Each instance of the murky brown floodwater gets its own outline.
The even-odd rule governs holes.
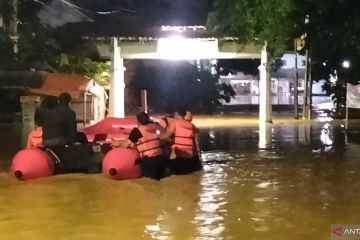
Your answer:
[[[360,224],[360,146],[355,142],[344,143],[345,138],[341,127],[331,123],[316,123],[312,126],[301,124],[276,124],[272,130],[272,149],[265,151],[258,151],[258,126],[219,128],[203,128],[201,137],[205,171],[185,176],[173,176],[158,182],[143,178],[129,181],[115,181],[107,179],[100,174],[92,175],[77,174],[52,176],[48,178],[20,182],[8,174],[11,156],[22,146],[21,126],[0,126],[0,214],[0,239],[34,240],[63,239],[85,240],[96,239],[237,239],[330,239],[330,224]],[[351,138],[357,140],[355,133]]]

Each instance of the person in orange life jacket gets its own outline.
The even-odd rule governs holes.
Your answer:
[[[175,114],[174,119],[165,133],[160,136],[162,138],[173,139],[173,143],[171,147],[170,168],[174,174],[186,174],[200,169],[195,156],[198,155],[195,151],[199,148],[196,147],[197,132],[195,126],[189,121],[185,120],[186,111],[182,109],[178,109]]]
[[[142,176],[148,177],[154,179],[159,180],[165,176],[166,164],[166,160],[163,154],[160,141],[159,134],[159,126],[155,123],[151,121],[149,116],[146,112],[141,112],[136,115],[138,127],[134,128],[130,133],[128,139],[124,141],[113,141],[112,147],[119,147],[136,148],[138,151],[141,159],[140,161],[140,165],[142,173]]]
[[[170,114],[160,119],[159,124],[163,129],[163,131],[167,131],[174,120],[174,115],[172,114],[171,116]],[[163,143],[163,148],[164,156],[170,158],[171,153],[171,149],[170,148],[173,142],[173,141],[172,137],[171,139],[166,139],[168,140],[167,143]],[[188,111],[186,111],[186,113],[184,117],[184,119],[190,122],[192,122],[193,117],[192,112]],[[201,167],[201,164],[198,151],[199,150],[195,149],[195,157],[199,162],[199,163]],[[198,138],[195,138],[196,144],[195,143],[195,148],[199,145],[198,142]],[[195,126],[196,130],[196,133],[198,133],[198,130]]]
[[[43,132],[42,127],[44,120],[44,112],[51,107],[56,105],[58,100],[57,97],[53,96],[45,96],[40,104],[40,105],[35,111],[34,121],[35,121],[36,128],[29,133],[27,143],[27,148],[36,147],[42,147],[42,138]]]
[[[202,169],[201,156],[201,154],[198,146],[200,146],[199,141],[199,129],[194,125],[196,133],[195,142],[194,148],[195,146],[194,153],[194,160],[196,161],[196,165],[195,169]],[[186,111],[186,116],[185,114],[184,119],[190,122],[192,122],[193,118],[193,116],[192,112],[188,111]]]

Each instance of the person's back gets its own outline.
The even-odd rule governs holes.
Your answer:
[[[57,97],[53,96],[45,96],[41,102],[39,107],[37,107],[35,111],[34,120],[36,127],[36,128],[31,131],[30,132],[28,136],[27,143],[27,148],[36,147],[42,147],[42,138],[43,132],[42,127],[44,123],[44,117],[46,113],[49,108],[53,108],[57,103]]]
[[[176,112],[175,117],[168,129],[166,133],[161,136],[162,140],[168,138],[173,139],[171,148],[172,150],[170,158],[170,168],[174,174],[186,174],[191,172],[196,171],[201,169],[201,163],[199,158],[197,142],[197,131],[195,126],[187,118],[187,121],[185,117],[187,113],[184,109],[179,108]]]
[[[141,134],[141,136],[135,144],[137,149],[139,153],[142,158],[147,157],[151,157],[160,156],[162,155],[162,151],[161,147],[160,140],[157,133],[158,129],[158,126],[154,123],[149,123],[147,124],[138,126],[138,128]]]
[[[59,103],[55,106],[47,111],[45,116],[46,116],[43,127],[43,146],[49,149],[61,160],[55,167],[55,172],[58,173],[92,172],[99,172],[100,168],[96,158],[95,159],[92,152],[88,144],[72,144],[77,142],[77,137],[76,116],[74,112],[70,107],[69,104],[71,100],[71,96],[67,93],[63,93],[59,95]]]
[[[173,144],[171,148],[175,151],[177,157],[186,158],[192,158],[194,155],[194,150],[195,146],[194,142],[195,134],[195,129],[194,125],[190,122],[184,119],[180,119],[178,118],[174,120],[174,140]]]
[[[76,127],[76,116],[74,112],[70,109],[69,104],[71,99],[70,94],[64,93],[59,95],[59,103],[55,106],[47,110],[45,115],[45,119],[43,125],[43,144],[46,146],[62,146],[66,144],[70,144],[76,141],[77,128]]]
[[[136,148],[139,153],[141,159],[140,164],[142,176],[149,177],[153,179],[159,180],[165,176],[165,172],[167,163],[162,153],[163,153],[161,148],[160,139],[158,135],[159,125],[151,121],[147,113],[141,111],[137,116],[138,127],[133,128],[127,140],[117,142],[113,142],[113,147],[119,147]]]

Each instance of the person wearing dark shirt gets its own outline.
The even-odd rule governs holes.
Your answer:
[[[151,121],[149,115],[144,112],[140,112],[137,116],[138,127],[134,128],[129,135],[128,140],[124,141],[118,141],[113,143],[113,147],[119,147],[136,148],[139,153],[141,159],[140,164],[142,175],[143,176],[158,180],[159,180],[165,176],[166,165],[167,163],[164,157],[158,133],[159,133],[159,126],[155,123]]]
[[[39,106],[40,107],[37,107],[35,111],[34,120],[36,125],[42,127],[45,119],[44,118],[48,110],[54,108],[58,103],[58,97],[49,95],[44,97]]]
[[[67,93],[63,93],[59,95],[57,105],[45,111],[43,122],[43,145],[52,155],[55,159],[59,159],[59,161],[55,161],[55,173],[74,173],[81,172],[88,173],[99,172],[101,168],[94,156],[88,144],[81,144],[77,140],[77,135],[76,116],[74,111],[70,108],[71,96]],[[78,142],[79,144],[73,144]]]
[[[58,99],[59,103],[55,106],[51,108],[44,112],[43,131],[43,145],[46,147],[62,146],[74,143],[76,140],[77,133],[76,118],[75,112],[71,109],[69,105],[71,100],[71,96],[67,93],[60,94]]]
[[[45,96],[40,104],[40,105],[35,111],[34,119],[36,127],[36,128],[31,131],[28,136],[27,144],[27,148],[36,147],[43,147],[42,142],[42,138],[43,132],[42,128],[44,121],[44,115],[48,109],[50,109],[56,106],[58,101],[58,98],[54,96]]]

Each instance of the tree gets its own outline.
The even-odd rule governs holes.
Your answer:
[[[109,66],[104,62],[99,61],[95,58],[91,59],[93,52],[93,46],[89,47],[88,41],[80,40],[81,36],[70,36],[64,33],[59,29],[54,29],[41,24],[36,14],[39,9],[42,5],[35,1],[20,1],[19,8],[19,16],[20,21],[19,28],[19,51],[16,57],[13,51],[10,36],[9,27],[6,26],[0,30],[0,69],[7,70],[41,70],[51,72],[59,72],[84,75],[92,78],[103,86],[109,84],[109,77],[102,73],[109,71]],[[3,15],[4,22],[8,24],[12,12],[11,1],[9,0],[0,5],[0,15]]]
[[[278,54],[293,49],[293,39],[306,33],[306,48],[310,51],[313,79],[319,80],[324,79],[328,81],[325,87],[329,95],[333,95],[339,106],[343,105],[344,99],[344,90],[340,91],[346,82],[358,83],[360,79],[360,69],[356,67],[360,62],[360,34],[358,30],[360,26],[360,17],[358,13],[360,2],[355,0],[275,0],[271,1],[263,0],[231,0],[225,1],[215,0],[214,9],[208,20],[210,28],[217,34],[237,36],[241,42],[262,43],[267,40],[271,53]],[[343,60],[350,60],[352,67],[346,69],[342,67]],[[330,82],[330,76],[337,76],[338,82]]]
[[[146,62],[138,65],[138,67],[135,71],[134,79],[130,87],[139,97],[140,91],[144,89],[148,91],[148,100],[150,107],[159,111],[171,112],[175,108],[179,106],[185,107],[192,111],[199,112],[212,111],[217,106],[221,105],[220,100],[222,99],[228,102],[235,94],[231,86],[218,83],[218,75],[213,75],[206,69],[200,70],[195,66],[183,61],[178,62],[160,61],[156,61],[156,65],[146,65]]]
[[[109,85],[110,79],[109,70],[111,65],[104,62],[99,62],[91,60],[89,57],[78,56],[68,55],[63,53],[59,56],[57,69],[61,72],[71,74],[77,74],[89,77],[95,80],[99,84],[103,86]]]
[[[281,53],[288,48],[288,45],[293,39],[290,33],[293,31],[293,26],[289,19],[290,18],[294,8],[294,0],[274,0],[270,1],[262,0],[229,0],[225,1],[219,0],[215,0],[213,10],[209,15],[208,22],[208,27],[217,35],[237,36],[242,43],[252,43],[263,44],[267,42],[269,51],[275,55]]]
[[[323,87],[332,98],[336,104],[336,110],[341,111],[345,104],[346,98],[345,83],[349,82],[355,84],[359,83],[360,77],[360,69],[357,67],[360,62],[360,58],[359,54],[360,50],[360,34],[358,30],[360,26],[360,16],[357,14],[360,7],[360,2],[353,0],[333,0],[329,1],[325,0],[318,1],[312,0],[302,1],[301,11],[297,11],[308,18],[309,22],[302,26],[304,32],[307,32],[308,49],[310,50],[312,60],[313,78],[317,80],[326,79],[328,83]],[[343,68],[342,63],[347,59],[351,64],[350,68]]]

